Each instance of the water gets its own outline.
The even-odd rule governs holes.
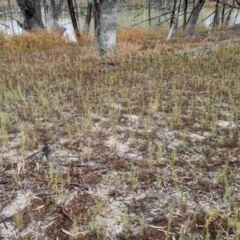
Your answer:
[[[150,24],[148,20],[149,16],[148,9],[143,10],[131,10],[123,12],[118,12],[117,23],[118,28],[123,28],[136,25],[146,28],[156,26],[159,22],[159,18],[152,20]],[[0,18],[0,30],[1,30],[10,35],[15,34],[21,34],[23,31],[19,26],[15,20],[11,20],[11,15],[5,17]],[[69,38],[70,40],[75,41],[75,37],[73,31],[73,29],[70,17],[64,16],[59,18],[59,24],[67,29],[65,33]],[[210,27],[214,17],[212,13],[213,9],[206,8],[201,11],[199,18],[199,22],[202,22],[203,26]],[[234,11],[232,15],[230,23],[240,23],[240,16],[238,16],[238,11]],[[159,10],[151,10],[150,14],[151,18],[159,16]],[[83,29],[84,24],[85,20],[83,16],[79,18],[80,29]],[[19,14],[13,14],[12,17],[13,19],[17,19],[21,21]],[[165,19],[165,17],[161,17],[161,22],[166,21],[166,19],[166,18],[170,18],[167,14]],[[166,22],[162,25],[167,27],[170,23]],[[180,17],[179,21],[179,25],[181,25],[182,17]],[[93,30],[93,21],[92,19],[91,29]]]

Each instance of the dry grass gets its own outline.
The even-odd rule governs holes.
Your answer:
[[[20,35],[16,35],[12,37],[10,36],[5,35],[2,33],[0,37],[0,46],[2,51],[4,51],[12,53],[23,53],[30,52],[38,50],[44,50],[61,47],[67,45],[67,39],[60,37],[58,34],[54,33],[50,33],[46,31],[42,31],[38,33],[27,33]]]
[[[231,43],[216,45],[211,39],[225,40],[237,37],[220,31],[211,36],[201,35],[193,39],[186,39],[179,36],[168,42],[164,41],[164,36],[157,32],[136,29],[118,33],[119,44],[118,55],[113,55],[100,59],[92,44],[70,44],[63,39],[48,35],[30,35],[11,38],[0,36],[8,42],[1,41],[0,48],[3,54],[0,63],[0,133],[0,160],[1,202],[2,206],[9,206],[14,200],[10,200],[13,189],[18,196],[26,194],[29,201],[25,206],[23,211],[15,211],[12,218],[6,224],[14,228],[19,240],[43,237],[65,239],[197,239],[239,239],[239,198],[239,155],[239,95],[240,83],[238,79],[240,66],[239,56],[240,50],[239,44]],[[51,145],[52,153],[48,161],[39,154],[26,158],[37,151],[45,140]],[[160,222],[153,221],[158,214],[165,217]],[[5,228],[2,223],[0,230],[2,236]],[[0,216],[5,217],[3,207]],[[113,67],[106,63],[116,63]],[[199,46],[200,48],[184,53]]]
[[[129,28],[120,30],[118,33],[117,40],[121,42],[123,41],[128,42],[132,42],[134,43],[144,41],[148,39],[155,38],[160,35],[159,34],[158,31],[151,29],[145,29],[138,27],[131,27]]]

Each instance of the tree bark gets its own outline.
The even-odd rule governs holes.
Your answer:
[[[65,32],[66,28],[59,26],[58,19],[59,14],[62,12],[62,8],[64,1],[65,0],[61,0],[58,4],[57,7],[55,1],[56,0],[45,0],[44,7],[46,20],[45,18],[45,25],[46,29],[51,30],[57,31],[61,35]]]
[[[173,3],[171,16],[170,21],[170,28],[171,28],[174,22],[174,16],[176,15],[176,11],[177,7],[176,8],[177,2],[177,0],[174,0]]]
[[[187,14],[188,4],[188,0],[184,0],[184,10],[183,25],[183,30],[185,30],[187,25]]]
[[[226,19],[225,26],[226,27],[227,27],[231,18],[232,13],[235,5],[235,0],[233,0],[232,3],[231,9],[230,10]]]
[[[27,31],[37,31],[44,28],[44,27],[41,16],[41,10],[40,1],[28,0],[16,0],[23,14],[24,18],[24,22],[22,23],[18,22],[19,26],[23,29]]]
[[[224,24],[225,16],[225,10],[226,6],[225,2],[227,1],[223,0],[222,7],[221,15],[222,13],[221,20],[221,24]]]
[[[74,9],[72,0],[67,0],[69,9],[72,22],[73,27],[77,40],[79,39],[81,35],[80,34],[80,33],[77,22]]]
[[[193,36],[194,34],[195,28],[198,20],[199,14],[202,9],[203,5],[204,7],[205,0],[198,0],[198,2],[196,6],[194,8],[191,15],[192,15],[191,17],[187,31],[187,37]]]
[[[84,29],[83,31],[86,33],[88,33],[90,29],[91,18],[92,12],[92,7],[93,5],[91,1],[88,1],[88,4],[86,16],[85,20]]]
[[[181,2],[181,0],[178,0],[174,1],[174,13],[171,18],[171,22],[170,26],[171,25],[168,35],[166,39],[167,41],[171,39],[173,33],[177,26],[179,14]]]
[[[213,27],[219,26],[219,20],[220,8],[220,4],[219,0],[217,0],[215,10],[214,18],[213,23]]]
[[[110,49],[114,49],[116,45],[116,31],[117,9],[117,0],[94,0],[95,22],[95,28],[97,35],[98,47],[100,55],[101,56],[102,56],[107,53]]]

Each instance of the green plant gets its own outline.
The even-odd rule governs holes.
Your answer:
[[[127,180],[131,185],[134,190],[138,185],[139,183],[138,176],[139,178],[139,171],[138,167],[133,164],[134,163],[131,163],[130,168],[130,172],[128,172],[127,176]]]

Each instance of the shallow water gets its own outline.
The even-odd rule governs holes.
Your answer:
[[[151,27],[155,27],[159,22],[159,18],[154,19],[150,22],[148,21],[149,15],[148,9],[142,10],[127,10],[123,12],[118,12],[117,23],[118,28],[123,28],[136,25],[146,28]],[[19,14],[12,14],[12,16],[9,15],[4,17],[0,18],[0,30],[1,30],[9,34],[19,34],[24,31],[18,26],[16,20],[10,20],[13,19],[17,19],[21,21]],[[199,19],[199,23],[203,22],[202,23],[205,27],[210,27],[214,17],[214,15],[211,15],[214,9],[204,8],[201,12]],[[66,31],[65,33],[71,40],[75,41],[75,37],[74,35],[70,17],[66,16],[61,16],[59,20],[60,25],[65,27]],[[240,16],[237,15],[239,11],[235,11],[232,15],[230,23],[240,23]],[[79,17],[79,26],[82,31],[85,21],[84,16]],[[159,10],[151,10],[150,14],[151,18],[159,16]],[[161,25],[166,26],[169,24],[166,20],[170,15],[166,15],[165,17],[161,17],[160,22],[166,22]],[[179,21],[179,25],[180,27],[183,19],[181,15]],[[91,27],[93,30],[93,20],[91,23]]]

